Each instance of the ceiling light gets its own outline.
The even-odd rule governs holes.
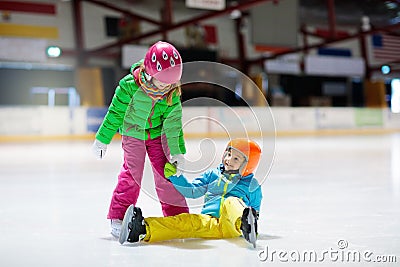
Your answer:
[[[56,46],[49,46],[48,48],[47,46],[46,53],[48,57],[56,58],[60,56],[61,55],[61,51],[60,47]]]
[[[385,4],[388,9],[396,9],[397,8],[397,4],[393,2],[389,1],[386,1]]]

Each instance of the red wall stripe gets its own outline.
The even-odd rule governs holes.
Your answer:
[[[315,33],[319,36],[324,38],[328,38],[332,37],[331,34],[331,32],[327,29],[321,29],[317,28],[315,31]],[[342,38],[348,37],[350,34],[348,32],[344,31],[336,30],[335,33],[335,37]]]
[[[56,13],[56,6],[53,4],[42,3],[30,2],[26,2],[6,1],[0,1],[0,10],[21,12],[34,13],[48,14],[55,15]]]

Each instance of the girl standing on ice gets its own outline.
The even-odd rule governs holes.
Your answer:
[[[132,65],[130,73],[120,80],[107,112],[101,125],[96,134],[96,138],[93,145],[93,150],[96,156],[100,159],[104,157],[107,148],[118,129],[122,137],[122,147],[124,151],[124,159],[116,187],[113,193],[107,218],[111,220],[111,234],[118,238],[120,233],[121,225],[126,209],[132,204],[136,205],[141,186],[145,162],[146,152],[151,162],[156,190],[164,216],[170,216],[189,212],[185,198],[164,178],[164,166],[169,160],[177,165],[178,169],[183,169],[184,155],[186,151],[183,135],[182,124],[182,109],[180,97],[181,93],[180,82],[182,71],[182,58],[174,46],[166,42],[159,41],[150,47],[146,54],[144,59]]]

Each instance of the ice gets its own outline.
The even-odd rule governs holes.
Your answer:
[[[122,151],[119,140],[115,139],[109,147],[104,160],[96,160],[90,150],[92,141],[80,141],[0,143],[0,266],[8,266],[216,266],[269,266],[274,265],[309,266],[316,256],[321,265],[335,265],[342,266],[349,261],[340,257],[349,252],[362,255],[361,259],[350,266],[366,266],[366,251],[370,260],[375,260],[377,256],[396,256],[395,260],[400,261],[400,134],[387,135],[285,137],[277,138],[274,151],[274,161],[266,179],[263,179],[262,189],[264,197],[258,224],[259,232],[256,249],[242,238],[223,240],[176,240],[154,244],[136,244],[120,245],[110,234],[110,224],[106,217],[110,200],[122,162]],[[189,166],[193,166],[192,161],[198,161],[202,168],[218,164],[227,140],[221,139],[187,139]],[[161,209],[153,191],[151,169],[147,160],[142,194],[137,204],[141,207],[145,216],[161,216]],[[190,202],[192,212],[200,211],[201,201]],[[312,258],[295,261],[297,256],[305,254]],[[395,266],[395,263],[379,263],[379,266]],[[265,174],[265,166],[259,170]],[[212,150],[206,146],[215,146]]]

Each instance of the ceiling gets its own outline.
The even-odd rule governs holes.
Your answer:
[[[332,32],[338,28],[345,27],[351,27],[359,29],[362,17],[368,17],[371,25],[371,30],[356,33],[346,37],[347,39],[358,38],[362,35],[371,34],[378,31],[383,31],[400,35],[400,0],[299,0],[299,18],[301,26],[314,26],[328,29]],[[185,8],[185,0],[167,0],[163,1],[155,0],[115,0],[110,2],[103,0],[77,0],[73,3],[77,3],[84,1],[99,5],[119,11],[123,10],[130,15],[150,23],[156,24],[159,29],[152,32],[145,33],[140,36],[118,41],[114,43],[93,49],[87,50],[83,47],[79,47],[80,43],[78,39],[77,44],[77,51],[81,50],[85,56],[95,55],[99,55],[113,48],[117,48],[127,43],[136,41],[157,34],[164,34],[169,31],[219,16],[229,15],[235,10],[241,10],[243,11],[268,1],[266,0],[226,0],[226,9],[217,11],[195,10],[191,9],[192,17],[184,21],[174,22],[173,13],[177,8]],[[143,5],[157,11],[166,10],[167,23],[161,21],[152,14],[136,14],[133,8],[136,5]],[[320,44],[315,47],[299,47],[283,53],[299,52],[312,48],[317,48],[327,44],[343,40],[333,34],[329,36]],[[243,57],[239,56],[239,58],[234,60],[239,61],[241,65],[246,66],[250,64],[258,64],[266,59],[265,55],[250,61]],[[78,21],[76,21],[78,36],[82,34]],[[293,1],[291,0],[269,0],[279,3],[279,1]],[[269,58],[281,55],[281,53],[276,53],[269,57]],[[76,51],[71,51],[73,55],[76,55]],[[85,57],[79,57],[81,60]]]
[[[300,9],[300,22],[309,25],[326,25],[328,16],[328,3],[330,2],[334,3],[336,22],[338,26],[352,26],[360,24],[360,18],[367,15],[370,19],[372,25],[379,27],[400,22],[400,0],[298,0]],[[112,2],[118,5],[128,7],[139,4],[149,6],[160,9],[169,1],[149,0],[115,0]],[[244,4],[252,1],[244,0],[226,0],[226,7]],[[172,7],[183,6],[187,0],[172,0]],[[280,1],[293,1],[291,0],[272,0],[278,2]]]
[[[395,24],[400,22],[400,0],[394,0],[390,1],[386,0],[333,0],[334,4],[336,22],[337,26],[356,26],[362,24],[360,19],[364,16],[368,16],[370,20],[371,25],[375,27],[380,27]],[[329,0],[300,0],[300,18],[301,22],[310,25],[325,25],[328,21],[328,4]]]

